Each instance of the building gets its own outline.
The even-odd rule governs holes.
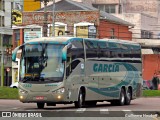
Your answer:
[[[160,63],[156,61],[159,61],[160,47],[160,40],[159,42],[160,36],[160,1],[158,0],[73,0],[78,2],[87,4],[88,6],[92,6],[102,11],[106,12],[115,16],[131,23],[135,25],[134,27],[129,30],[132,32],[132,40],[138,42],[142,45],[143,60],[143,76],[144,80],[151,80],[154,74],[155,73],[160,74]]]
[[[40,0],[35,1],[37,0],[13,0],[13,8],[20,11],[33,11],[37,10],[41,8],[41,4]]]
[[[17,46],[18,46],[22,44],[23,42],[22,40],[30,39],[36,37],[38,37],[35,35],[39,35],[37,36],[40,37],[41,37],[40,30],[41,32],[41,27],[37,26],[32,26],[34,25],[28,26],[18,26],[22,24],[22,11],[34,11],[41,8],[41,3],[40,1],[30,0],[13,0],[12,13],[12,30],[13,28],[12,44],[14,49],[16,45]],[[17,62],[12,62],[12,83],[14,83],[20,80],[18,78],[19,64],[20,56],[17,57]],[[30,35],[32,36],[29,36]]]
[[[78,2],[87,4],[88,6],[92,6],[99,9],[99,10],[104,11],[131,23],[135,25],[131,30],[133,34],[132,35],[133,40],[136,41],[143,43],[145,43],[145,41],[140,40],[143,39],[160,39],[160,34],[159,30],[160,22],[160,1],[158,0],[73,0]],[[52,2],[48,3],[51,4]],[[55,0],[58,1],[60,0]]]
[[[11,82],[11,56],[12,40],[12,35],[13,33],[11,27],[11,9],[13,4],[12,3],[12,2],[4,0],[0,0],[0,45],[1,53],[0,51],[1,55],[0,53],[1,58],[1,62],[0,66],[1,70],[0,74],[1,78],[1,86],[4,85],[9,85]],[[10,52],[10,54],[7,53]]]
[[[132,33],[130,32],[130,28],[134,27],[134,25],[130,23],[104,12],[103,11],[101,12],[97,9],[91,6],[85,5],[81,3],[72,1],[70,0],[60,0],[55,3],[54,21],[54,25],[53,22],[53,5],[51,4],[46,7],[47,15],[47,36],[53,36],[67,35],[71,35],[71,36],[87,38],[89,37],[96,38],[96,37],[101,38],[115,38],[119,39],[132,40]],[[22,23],[18,23],[17,25],[12,27],[13,29],[13,41],[12,39],[13,48],[24,43],[25,42],[35,37],[40,37],[45,34],[44,33],[44,18],[45,20],[44,12],[44,8],[43,8],[36,11],[29,12],[24,10],[22,18],[23,19]],[[17,78],[18,69],[19,69],[17,64],[13,63],[13,70],[12,72],[13,82],[15,82]],[[54,33],[53,31],[54,28]]]
[[[34,0],[0,0],[0,42],[1,40],[0,44],[1,54],[0,53],[1,59],[1,65],[0,63],[1,73],[0,71],[1,80],[0,84],[3,85],[8,86],[11,84],[12,80],[12,62],[11,58],[12,50],[12,37],[13,33],[12,26],[18,23],[21,23],[22,21],[21,17],[21,13],[23,10],[27,11],[32,10],[30,11],[40,9],[41,6],[40,1],[35,2]],[[18,38],[16,39],[20,39],[19,36],[15,36]],[[18,18],[17,16],[18,14]]]
[[[78,2],[82,2],[87,3],[97,8],[102,11],[104,11],[122,19],[131,23],[135,25],[134,28],[131,29],[132,33],[132,40],[138,42],[142,45],[143,61],[143,76],[144,80],[151,80],[154,74],[155,73],[160,74],[160,66],[159,68],[160,63],[156,61],[159,61],[160,47],[159,49],[160,44],[160,40],[159,42],[160,36],[160,1],[158,0],[82,0]]]
[[[119,39],[132,40],[132,34],[130,31],[130,29],[135,26],[134,25],[130,23],[118,18],[111,15],[105,12],[101,11],[101,12],[97,9],[91,6],[85,5],[85,4],[69,0],[62,0],[55,3],[55,17],[54,22],[55,22],[54,26],[54,30],[55,36],[62,35],[60,34],[67,35],[71,35],[77,37],[82,37],[86,38],[88,37],[109,38],[115,38]],[[23,22],[21,26],[30,25],[35,24],[33,25],[38,25],[43,26],[44,22],[44,7],[36,12],[23,12]],[[52,36],[53,14],[53,8],[52,4],[46,7],[46,11],[48,12],[48,17],[47,24],[48,22],[47,36]],[[24,42],[24,38],[23,34],[20,34],[20,41]],[[15,40],[13,40],[13,46],[15,47],[18,45],[15,45]],[[43,29],[42,32],[43,34]]]

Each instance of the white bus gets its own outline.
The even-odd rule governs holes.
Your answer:
[[[109,101],[114,105],[130,105],[131,100],[141,96],[142,84],[142,67],[141,48],[139,44],[132,42],[122,40],[102,39],[89,39],[69,37],[43,37],[31,40],[20,46],[15,49],[12,55],[12,60],[15,61],[17,52],[20,48],[22,51],[20,62],[20,66],[19,91],[19,100],[24,103],[37,103],[37,107],[41,109],[44,108],[45,104],[48,106],[54,106],[57,104],[65,104],[74,103],[76,107],[80,108],[86,105],[96,105],[97,102]]]

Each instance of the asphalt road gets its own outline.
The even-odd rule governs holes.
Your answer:
[[[97,106],[92,107],[76,108],[75,108],[73,104],[63,105],[58,105],[50,107],[46,106],[45,107],[44,109],[37,109],[37,107],[35,103],[22,103],[17,100],[5,100],[1,99],[0,102],[0,120],[6,119],[3,117],[2,119],[2,112],[12,112],[12,116],[10,117],[16,117],[15,120],[18,120],[26,115],[28,118],[28,113],[30,116],[30,112],[37,113],[38,117],[48,117],[46,120],[48,120],[52,118],[53,117],[58,119],[59,120],[71,120],[76,118],[79,120],[83,119],[84,120],[84,118],[89,120],[91,119],[102,120],[107,118],[107,120],[112,120],[116,119],[121,120],[128,120],[126,119],[133,120],[160,120],[160,97],[158,98],[140,98],[133,100],[129,106],[111,106],[109,102],[106,102],[98,103]],[[22,117],[21,115],[17,117],[16,115],[21,114],[23,113]],[[11,119],[14,120],[14,118]],[[22,119],[25,120],[25,118]],[[41,120],[41,118],[38,119]]]

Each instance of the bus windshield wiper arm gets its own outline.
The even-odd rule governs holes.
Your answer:
[[[30,77],[24,77],[22,81],[24,83],[27,81],[33,79]]]

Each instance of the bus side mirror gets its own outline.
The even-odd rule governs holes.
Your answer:
[[[63,51],[62,54],[62,61],[66,61],[67,59],[67,55],[65,51]]]
[[[17,53],[19,49],[22,49],[23,45],[17,47],[13,50],[12,55],[12,61],[15,62],[16,62]]]
[[[18,51],[20,47],[17,47],[13,50],[12,55],[12,61],[15,62],[16,62],[17,51]]]

